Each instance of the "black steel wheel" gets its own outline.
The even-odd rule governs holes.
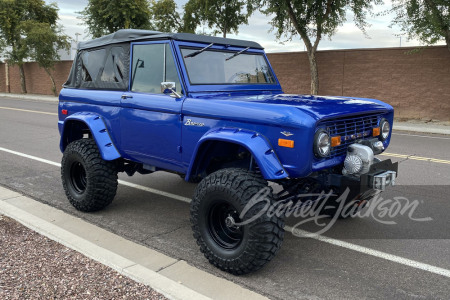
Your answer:
[[[70,174],[71,186],[72,184],[74,190],[79,194],[83,194],[85,192],[87,183],[86,172],[85,168],[81,162],[75,161],[70,167]]]
[[[208,227],[210,231],[211,236],[217,244],[226,249],[236,249],[240,244],[244,236],[243,231],[243,227],[235,225],[236,223],[240,223],[241,221],[235,207],[229,203],[225,201],[218,201],[218,203],[214,204],[210,209],[208,217]]]

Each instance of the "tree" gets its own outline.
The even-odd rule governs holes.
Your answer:
[[[217,0],[213,1],[209,0],[189,0],[186,6],[190,5],[191,6],[197,8],[198,14],[200,21],[205,22],[209,28],[215,28],[214,34],[218,34],[221,33],[226,38],[227,33],[238,32],[238,29],[241,24],[248,24],[248,19],[255,9],[252,1],[230,0]]]
[[[24,28],[27,34],[25,41],[30,50],[29,55],[30,58],[38,63],[46,72],[50,78],[52,83],[52,91],[55,96],[57,96],[56,86],[54,78],[51,72],[55,64],[60,58],[58,51],[62,49],[70,52],[70,38],[62,33],[62,28],[57,26],[49,26],[45,23],[40,23],[33,21],[28,21],[24,24]]]
[[[157,0],[159,1],[152,0],[150,7],[151,16],[152,22],[152,27],[158,31],[167,32],[183,32],[194,33],[196,28],[199,23],[199,18],[195,7],[189,1],[184,7],[184,13],[182,17],[177,10],[177,6],[174,0]]]
[[[7,61],[10,65],[18,65],[20,76],[22,93],[26,93],[26,86],[25,75],[23,65],[25,60],[31,56],[32,46],[28,44],[27,40],[34,32],[30,30],[31,26],[48,27],[54,27],[58,18],[58,9],[55,4],[46,5],[43,0],[2,0],[0,3],[0,38],[5,47],[4,55]]]
[[[262,12],[274,18],[271,21],[272,29],[276,30],[277,39],[285,36],[290,40],[298,34],[305,44],[310,65],[311,85],[311,94],[317,94],[319,89],[319,77],[316,54],[319,43],[323,37],[327,37],[331,38],[339,26],[343,24],[346,20],[346,14],[348,10],[353,12],[355,24],[365,33],[365,29],[368,25],[366,21],[366,16],[372,7],[372,2],[379,4],[384,2],[380,0],[373,0],[369,1],[363,0],[262,0],[259,4],[263,7]]]
[[[394,25],[399,25],[404,33],[408,34],[408,38],[417,38],[422,42],[428,45],[434,44],[442,40],[446,41],[448,51],[450,52],[450,0],[394,0],[392,4],[392,10],[389,10],[397,14],[392,23]]]
[[[84,10],[80,12],[81,16],[80,18],[87,26],[87,31],[95,38],[111,33],[115,32],[120,29],[128,29],[132,28],[137,29],[151,29],[150,19],[151,15],[148,0],[116,0],[112,1],[108,0],[89,0],[88,4]]]

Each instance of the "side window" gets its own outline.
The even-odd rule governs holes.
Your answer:
[[[126,70],[124,63],[126,53],[122,47],[112,47],[107,58],[100,80],[103,82],[114,82],[118,83],[123,81]]]
[[[175,62],[169,44],[164,43],[161,44],[133,45],[133,56],[131,82],[131,90],[135,92],[152,93],[161,94],[161,82],[175,82],[177,92],[181,93],[182,90],[177,71]]]
[[[100,70],[103,66],[104,59],[106,50],[104,49],[98,49],[100,50],[89,51],[85,51],[82,55],[82,80],[86,82],[94,81],[99,74]]]

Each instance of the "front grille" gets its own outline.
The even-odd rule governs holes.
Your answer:
[[[318,124],[318,128],[322,128],[329,132],[331,137],[336,136],[341,136],[341,145],[332,148],[329,158],[345,155],[347,151],[347,147],[352,144],[357,140],[371,138],[372,136],[372,129],[378,126],[378,121],[380,118],[380,114],[372,114],[370,115],[358,116],[354,117],[344,118],[324,121]]]

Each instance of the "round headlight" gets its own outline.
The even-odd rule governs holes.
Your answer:
[[[383,141],[387,139],[389,135],[390,130],[390,126],[389,122],[385,119],[382,119],[380,123],[380,136]]]
[[[329,155],[331,148],[331,142],[329,134],[325,131],[324,130],[320,130],[316,133],[314,143],[314,151],[316,156],[319,157],[326,157]]]

